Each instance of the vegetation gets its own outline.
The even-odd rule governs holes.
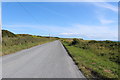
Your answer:
[[[51,37],[52,38],[46,37],[38,36],[26,34],[15,34],[6,30],[2,30],[2,50],[3,54],[1,55],[6,55],[24,49],[29,48],[33,46],[41,44],[58,39],[62,41],[64,45],[73,59],[78,66],[80,70],[84,73],[86,77],[90,79],[91,78],[118,78],[118,75],[120,75],[120,68],[119,70],[120,65],[119,48],[118,50],[120,42],[108,41],[98,41],[92,40],[74,39],[65,38]]]
[[[17,36],[13,33],[7,30],[2,30],[2,37],[15,37]]]
[[[119,46],[119,42],[107,41],[101,41],[89,40],[75,39],[71,40],[65,39],[67,40],[62,41],[65,47],[66,47],[70,54],[73,58],[76,63],[81,71],[83,71],[83,72],[87,78],[118,78],[118,75],[120,75],[120,69],[117,67],[120,67],[120,61],[118,48]]]
[[[6,30],[2,30],[2,50],[3,54],[1,55],[5,55],[10,54],[23,49],[29,48],[33,46],[41,44],[55,40],[57,38],[50,38],[38,36],[26,34],[15,34],[11,32]]]

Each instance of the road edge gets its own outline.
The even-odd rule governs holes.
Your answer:
[[[70,53],[69,51],[61,41],[60,41],[67,53],[74,63],[78,69],[82,74],[85,78],[82,79],[86,79],[87,80],[87,79],[83,71],[81,71],[81,70],[78,66],[78,64]]]

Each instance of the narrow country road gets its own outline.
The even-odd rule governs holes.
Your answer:
[[[52,42],[40,45],[27,49],[17,52],[13,54],[3,56],[2,59],[2,63],[3,75],[2,73],[3,78],[84,78],[84,77],[80,71],[79,71],[77,67],[69,56],[65,49],[60,41],[57,40]]]

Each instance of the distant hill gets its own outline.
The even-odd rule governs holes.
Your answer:
[[[2,37],[35,37],[48,38],[50,38],[49,37],[50,36],[41,36],[37,35],[25,34],[15,34],[10,31],[6,30],[2,30]],[[54,38],[59,39],[59,37],[50,37],[51,38]]]
[[[2,30],[2,37],[15,37],[17,36],[13,33],[7,30]]]

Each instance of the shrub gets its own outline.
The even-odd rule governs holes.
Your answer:
[[[7,30],[2,30],[2,37],[15,37],[17,36],[13,33]]]
[[[79,43],[79,39],[75,38],[74,38],[71,44],[71,45],[75,45]]]

